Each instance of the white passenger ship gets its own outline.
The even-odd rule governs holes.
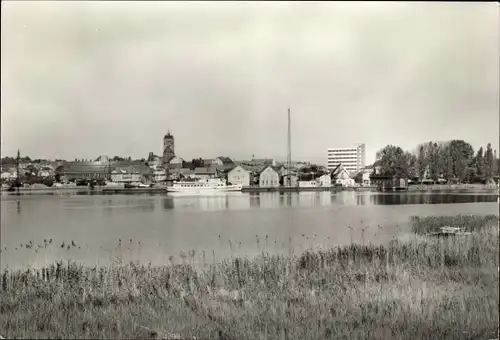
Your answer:
[[[184,181],[174,182],[173,186],[167,188],[167,192],[190,193],[204,193],[227,192],[233,192],[242,190],[242,185],[227,185],[226,182],[220,179],[208,179],[210,180],[188,181]]]

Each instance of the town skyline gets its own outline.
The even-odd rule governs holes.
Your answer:
[[[229,156],[237,159],[260,158],[287,159],[287,108],[291,109],[292,133],[292,159],[326,164],[327,148],[349,147],[357,143],[366,143],[366,164],[373,163],[377,151],[390,143],[411,151],[421,142],[464,139],[476,149],[491,142],[493,149],[499,149],[498,15],[496,5],[487,3],[379,3],[372,5],[365,3],[236,3],[180,3],[170,2],[106,4],[101,2],[41,3],[8,2],[4,4],[2,14],[2,84],[1,147],[2,157],[16,155],[18,148],[26,155],[54,159],[94,158],[103,154],[145,158],[150,151],[161,156],[163,135],[170,129],[176,140],[175,153],[183,158]]]

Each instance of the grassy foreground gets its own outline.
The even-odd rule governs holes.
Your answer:
[[[250,339],[497,339],[499,296],[498,268],[499,262],[498,230],[491,219],[474,217],[474,234],[468,238],[430,239],[419,237],[403,242],[394,240],[387,246],[355,245],[305,253],[298,257],[270,256],[264,254],[256,259],[234,259],[200,269],[187,264],[156,267],[117,263],[111,266],[93,268],[62,262],[46,268],[2,273],[0,292],[0,335],[6,338],[79,338]],[[414,227],[418,230],[449,222],[450,218],[434,217],[414,220]],[[467,217],[454,217],[459,223]]]

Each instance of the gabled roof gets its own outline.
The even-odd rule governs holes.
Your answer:
[[[221,156],[217,158],[220,159],[223,164],[234,164],[233,160],[231,158],[223,156]]]
[[[254,165],[240,164],[241,167],[246,170],[254,174],[260,174],[261,170],[262,172],[266,166],[262,165]]]
[[[347,171],[343,166],[342,164],[338,164],[330,173],[331,176],[335,176],[339,175],[342,171],[348,172]]]
[[[279,172],[275,169],[276,168],[270,165],[266,165],[268,166],[264,166],[258,173],[258,175],[259,175],[267,169],[269,168],[276,172]]]
[[[107,164],[103,164],[99,162],[73,162],[60,166],[56,168],[56,172],[61,174],[65,173],[74,174],[86,174],[90,173],[95,174],[105,174],[109,173],[110,169]]]
[[[214,166],[219,170],[222,171],[227,172],[234,168],[235,166],[236,165],[231,163],[229,164],[223,164],[222,166],[218,165]]]
[[[244,170],[244,171],[251,172],[251,170],[247,169],[245,166],[237,165],[235,166],[234,166],[230,168],[229,168],[225,171],[228,173],[232,171],[237,168],[240,168]]]

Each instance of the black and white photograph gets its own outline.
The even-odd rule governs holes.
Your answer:
[[[1,64],[0,339],[128,339],[281,340],[324,339],[499,340],[499,291],[500,59],[500,6],[495,2],[267,1],[6,1],[1,2]]]

